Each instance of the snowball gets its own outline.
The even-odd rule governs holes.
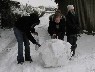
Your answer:
[[[52,40],[48,40],[42,44],[40,48],[38,49],[39,55],[41,58],[44,64],[44,67],[55,67],[65,65],[68,63],[69,59],[71,56],[70,52],[71,53],[70,47],[71,49],[71,44],[67,42],[57,39],[50,39]]]

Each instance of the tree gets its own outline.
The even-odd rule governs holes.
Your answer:
[[[11,6],[14,6],[12,5],[19,7],[19,2],[16,2],[8,0],[2,0],[1,3],[1,7],[3,8],[0,9],[1,11],[0,10],[1,14],[1,25],[2,27],[0,28],[7,27],[9,28],[13,26],[15,20],[14,15],[11,11]]]

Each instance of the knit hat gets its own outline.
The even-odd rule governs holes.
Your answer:
[[[68,11],[75,8],[74,7],[73,5],[72,5],[68,5],[67,7]]]

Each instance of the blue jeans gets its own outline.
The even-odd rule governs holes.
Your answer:
[[[18,61],[24,59],[23,54],[23,43],[24,41],[25,51],[25,58],[31,57],[30,56],[30,48],[29,44],[30,46],[29,40],[25,34],[25,33],[20,31],[18,28],[14,27],[13,30],[14,28],[14,33],[18,43],[18,54],[17,59]]]

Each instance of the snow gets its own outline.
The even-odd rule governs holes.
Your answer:
[[[35,7],[42,6],[47,6],[45,7],[52,6],[50,7],[54,6],[52,7],[57,7],[57,4],[53,1],[55,0],[34,0],[36,1],[32,0],[11,0],[13,1],[17,1],[24,5],[26,5],[26,3]]]
[[[64,66],[52,68],[51,67],[47,68],[44,68],[39,55],[39,52],[35,50],[35,44],[34,46],[31,42],[31,56],[33,60],[33,62],[32,63],[26,62],[25,61],[23,65],[17,64],[17,58],[16,60],[17,54],[17,44],[14,34],[13,29],[6,29],[4,30],[0,29],[0,36],[1,34],[0,41],[0,72],[95,72],[95,47],[94,49],[95,45],[95,36],[83,34],[82,33],[81,37],[78,37],[78,41],[77,42],[78,46],[76,50],[76,54],[75,57],[72,58],[69,62],[69,63]],[[41,22],[40,25],[39,25],[35,27],[37,32],[38,32],[39,36],[38,35],[39,41],[39,42],[42,46],[45,41],[50,40],[50,37],[47,31],[48,23],[48,18],[50,14],[46,13],[48,14],[46,14],[42,17],[40,18]],[[66,42],[66,38],[65,36],[65,40]]]
[[[52,39],[45,41],[42,45],[39,49],[38,48],[39,55],[40,53],[39,58],[40,56],[44,64],[44,67],[56,67],[60,66],[65,65],[68,63],[71,56],[71,51],[70,47],[71,49],[71,44],[67,42],[57,39]]]

